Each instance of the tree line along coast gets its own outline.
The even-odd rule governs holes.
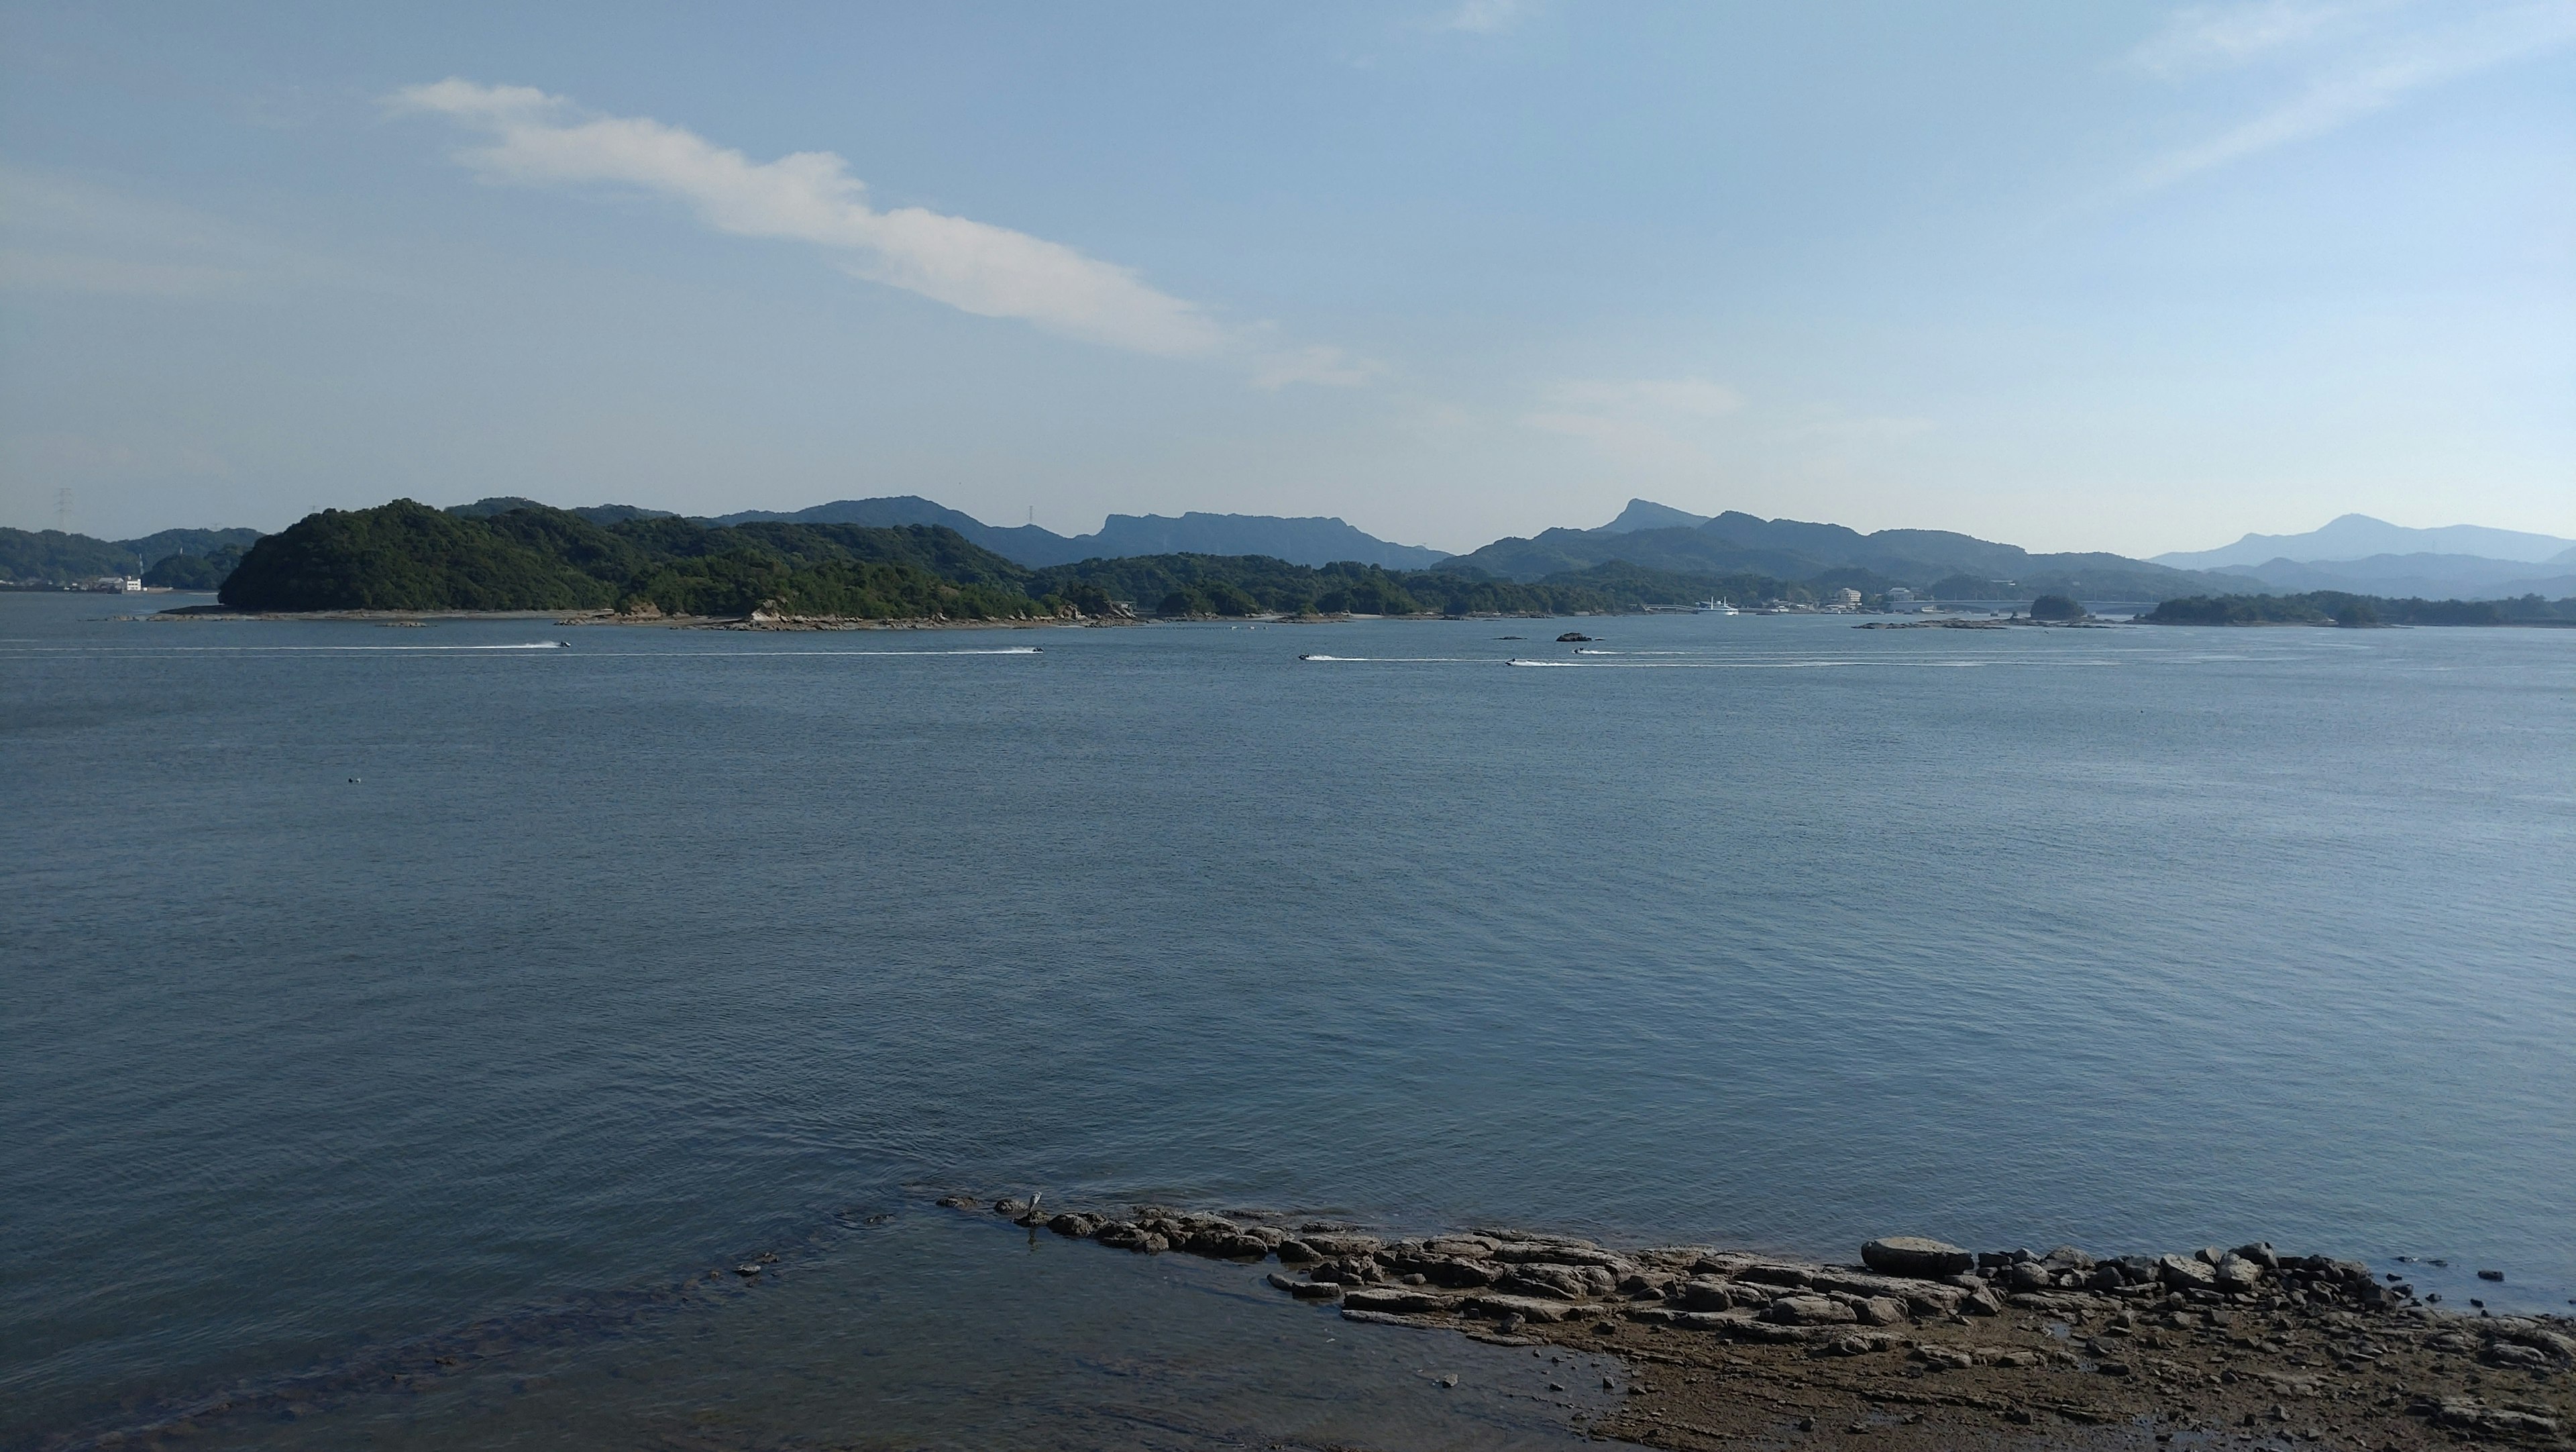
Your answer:
[[[169,531],[130,542],[0,529],[0,575],[62,587],[97,575],[147,587],[216,591],[226,610],[265,613],[341,611],[566,611],[629,619],[827,622],[1615,614],[1722,602],[1795,607],[1831,602],[1868,610],[1941,600],[2034,605],[2033,618],[2081,618],[2081,597],[2159,600],[2136,618],[2158,624],[2498,625],[2576,623],[2576,600],[2426,601],[2319,591],[2289,594],[2209,590],[2223,580],[2110,556],[2035,556],[1965,536],[1764,522],[1714,545],[1705,536],[1727,516],[1694,527],[1556,530],[1415,567],[1349,559],[1308,565],[1261,554],[1151,553],[1028,566],[943,523],[863,524],[782,516],[700,521],[619,505],[569,511],[515,498],[441,510],[403,499],[365,510],[322,510],[271,536],[244,530]],[[1329,521],[1255,521],[1259,525],[1334,525],[1382,555],[1418,556]],[[2014,567],[2021,581],[1956,567],[1962,563]],[[924,500],[851,501],[851,505],[906,505],[954,516]],[[1128,523],[1240,522],[1238,515],[1138,521]],[[1692,567],[1732,559],[1787,569]],[[1014,532],[977,528],[1009,546]]]

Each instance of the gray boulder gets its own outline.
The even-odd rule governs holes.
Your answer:
[[[1900,1235],[1871,1240],[1862,1247],[1862,1261],[1871,1269],[1887,1275],[1926,1278],[1969,1271],[1975,1267],[1975,1256],[1959,1247],[1925,1237]]]
[[[1400,1288],[1344,1288],[1341,1299],[1345,1308],[1385,1313],[1416,1314],[1448,1309],[1453,1303],[1447,1298],[1420,1290]]]
[[[1476,1313],[1499,1319],[1517,1316],[1526,1321],[1557,1323],[1576,1316],[1598,1314],[1592,1309],[1547,1299],[1498,1294],[1483,1294],[1467,1297],[1466,1306]]]
[[[1327,1259],[1369,1255],[1381,1249],[1385,1243],[1378,1237],[1353,1233],[1327,1232],[1309,1232],[1296,1237]]]
[[[1856,1310],[1860,1321],[1868,1325],[1884,1327],[1902,1325],[1910,1319],[1905,1303],[1887,1297],[1866,1298]]]
[[[1821,1295],[1789,1295],[1772,1302],[1764,1314],[1766,1319],[1781,1324],[1807,1326],[1856,1323],[1859,1318],[1854,1308],[1843,1301]]]
[[[2256,1262],[2235,1252],[2229,1252],[2214,1266],[2214,1278],[2219,1289],[2231,1292],[2249,1292],[2257,1287],[2264,1278],[2265,1268]]]
[[[1497,1289],[1510,1294],[1578,1300],[1611,1294],[1617,1283],[1607,1270],[1596,1266],[1525,1264],[1513,1268],[1494,1283]]]
[[[2176,1290],[2195,1290],[2214,1291],[2218,1288],[2215,1264],[2211,1262],[2169,1254],[2159,1258],[2158,1264],[2162,1279],[2167,1286]]]
[[[1685,1310],[1715,1312],[1730,1310],[1738,1304],[1735,1294],[1726,1282],[1708,1278],[1697,1278],[1676,1284],[1671,1290],[1670,1298]]]
[[[2042,1262],[2022,1262],[2006,1268],[2003,1278],[2010,1289],[2016,1291],[2038,1291],[2052,1288],[2055,1284],[2055,1276],[2051,1269]]]

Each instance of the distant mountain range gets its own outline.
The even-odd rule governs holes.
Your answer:
[[[942,526],[1022,566],[1041,568],[1099,558],[1121,558],[1183,553],[1229,556],[1260,555],[1310,567],[1345,561],[1403,569],[1423,568],[1448,557],[1443,551],[1382,541],[1334,517],[1280,517],[1190,512],[1178,517],[1111,514],[1097,533],[1067,537],[1034,525],[996,526],[918,495],[838,500],[792,512],[743,511],[700,521],[724,527],[749,523],[847,524],[871,527]],[[604,526],[637,518],[672,517],[666,512],[625,505],[575,507],[567,511]],[[486,517],[538,501],[502,495],[447,509],[466,517]]]
[[[2342,515],[2319,529],[2298,535],[2247,534],[2231,545],[2211,550],[2167,553],[2153,557],[2154,563],[2185,569],[2257,567],[2279,560],[2302,563],[2360,561],[2379,556],[2445,555],[2475,557],[2528,564],[2553,563],[2576,568],[2576,541],[2547,535],[2463,525],[2434,528],[2405,528],[2358,513]]]
[[[1345,562],[1396,570],[1430,569],[1525,583],[1624,565],[1694,577],[1749,575],[1850,586],[1872,593],[1901,584],[1933,599],[2007,599],[2060,592],[2091,600],[2159,600],[2194,594],[2336,590],[2393,597],[2488,599],[2576,594],[2576,540],[2470,526],[2412,530],[2354,513],[2304,535],[2249,535],[2222,550],[2168,553],[2149,562],[2106,553],[2038,553],[1949,531],[1896,529],[1863,533],[1839,526],[1728,512],[1709,517],[1638,498],[1600,528],[1551,528],[1532,538],[1505,538],[1461,556],[1375,538],[1338,518],[1222,514],[1110,515],[1095,534],[1064,536],[1033,525],[995,526],[918,495],[839,500],[792,512],[744,511],[694,523],[712,526],[759,524],[943,527],[1025,569],[1047,569],[1087,561],[1188,555],[1266,557],[1314,568]],[[160,561],[174,561],[155,580],[186,585],[225,574],[258,534],[250,530],[170,530],[124,542],[0,528],[0,579],[68,583],[100,575],[148,572]],[[564,511],[602,527],[677,516],[640,505],[603,504]],[[500,495],[445,509],[450,516],[486,520],[538,501]]]
[[[111,541],[57,530],[33,531],[0,528],[0,581],[72,583],[108,576],[140,576],[170,557],[238,556],[261,536],[254,529],[171,529],[132,539]]]
[[[1421,569],[1448,557],[1443,551],[1382,541],[1334,517],[1281,517],[1190,512],[1178,517],[1112,514],[1095,534],[1066,537],[1033,525],[996,527],[916,495],[831,502],[791,513],[747,511],[715,518],[712,523],[727,525],[758,522],[884,526],[942,525],[1023,566],[1041,568],[1084,560],[1184,553],[1233,556],[1261,555],[1311,567],[1345,561],[1401,569]]]
[[[2358,594],[2435,599],[2507,599],[2536,594],[2555,599],[2576,593],[2576,558],[2563,557],[2538,564],[2465,555],[2419,553],[2378,555],[2356,560],[2304,562],[2278,557],[2252,567],[2231,566],[2211,572],[2239,580],[2238,590],[2250,585],[2290,591],[2338,590]]]
[[[1998,599],[2040,592],[2067,593],[2094,600],[2151,600],[2224,588],[2242,588],[2241,583],[2105,553],[2039,554],[1953,532],[1894,529],[1865,534],[1837,525],[1766,519],[1734,511],[1707,518],[1642,499],[1632,501],[1611,523],[1596,529],[1552,528],[1532,538],[1507,538],[1448,561],[1445,568],[1469,567],[1512,580],[1535,580],[1616,560],[1662,570],[1702,573],[1748,571],[1787,578],[1828,579],[1839,576],[1864,591],[1896,584],[1950,599]]]
[[[2221,549],[2158,555],[2156,564],[2220,572],[2249,583],[2292,591],[2333,590],[2401,597],[2493,599],[2538,594],[2555,598],[2576,592],[2576,541],[2540,534],[2463,525],[2434,528],[2405,528],[2362,514],[2347,514],[2314,531],[2297,535],[2250,534]]]

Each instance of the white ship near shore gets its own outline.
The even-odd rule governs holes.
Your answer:
[[[1738,614],[1737,610],[1728,602],[1713,600],[1697,602],[1696,611],[1703,613],[1731,616]]]

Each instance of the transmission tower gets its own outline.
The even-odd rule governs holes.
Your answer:
[[[68,517],[72,504],[73,492],[69,487],[57,489],[57,532],[68,533]]]

